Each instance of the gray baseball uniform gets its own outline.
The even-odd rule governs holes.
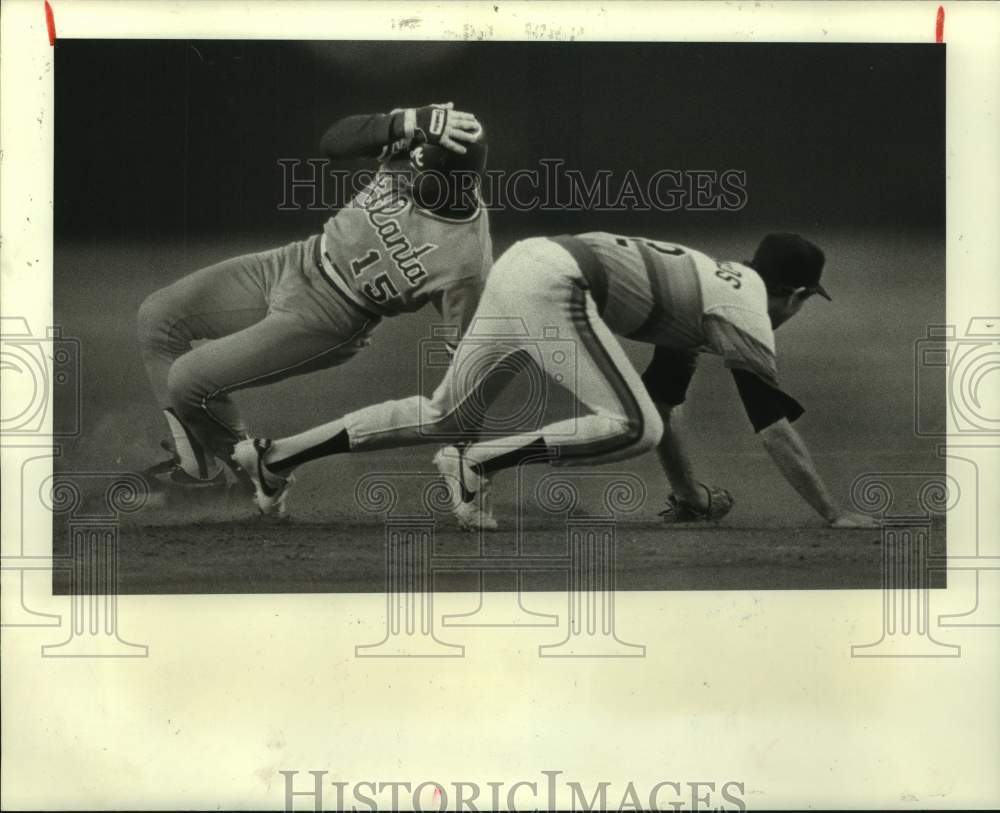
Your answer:
[[[446,319],[464,328],[475,310],[492,257],[487,213],[480,207],[456,221],[419,208],[409,196],[405,173],[409,160],[407,139],[399,139],[398,115],[353,116],[333,126],[324,139],[324,150],[334,158],[384,155],[394,150],[369,186],[327,223],[322,234],[275,249],[230,259],[198,271],[149,296],[137,316],[139,345],[156,399],[167,412],[178,447],[187,442],[194,456],[181,464],[189,476],[210,477],[217,458],[227,462],[234,443],[247,433],[229,393],[344,363],[366,345],[381,318],[416,310],[431,301]],[[203,339],[213,340],[194,348],[192,342]]]

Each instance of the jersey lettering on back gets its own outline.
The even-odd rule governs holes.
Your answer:
[[[642,238],[597,232],[577,235],[597,256],[607,276],[607,299],[601,317],[615,333],[636,340],[676,349],[722,354],[727,366],[751,371],[770,382],[776,382],[773,332],[767,312],[767,295],[763,282],[753,269],[736,263],[722,262],[687,246]]]
[[[712,261],[712,266],[698,267],[703,299],[703,328],[705,332],[707,349],[722,356],[727,367],[745,370],[754,373],[772,385],[777,387],[774,335],[767,309],[767,292],[763,281],[753,269],[738,263]]]
[[[418,310],[434,296],[465,280],[484,276],[492,261],[487,214],[481,209],[466,221],[450,221],[415,207],[398,178],[389,172],[380,172],[368,187],[358,194],[351,203],[326,223],[327,249],[335,269],[345,283],[380,314],[391,315]]]

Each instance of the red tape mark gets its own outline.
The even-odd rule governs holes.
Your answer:
[[[938,44],[944,42],[944,28],[945,14],[943,6],[939,6],[936,15],[935,40]]]
[[[56,40],[56,31],[53,11],[48,0],[44,0],[44,9],[49,42],[50,46],[54,47]]]

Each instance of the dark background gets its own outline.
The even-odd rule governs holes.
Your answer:
[[[799,427],[835,500],[849,505],[852,482],[866,472],[943,472],[936,440],[915,434],[915,406],[943,420],[944,388],[918,364],[917,342],[945,318],[945,46],[937,45],[228,42],[59,41],[55,48],[55,317],[65,336],[80,340],[80,404],[56,394],[57,419],[80,407],[82,433],[64,440],[59,470],[115,472],[140,469],[163,457],[157,446],[166,426],[148,386],[135,341],[135,314],[145,296],[197,269],[239,254],[267,249],[317,233],[329,212],[277,210],[284,193],[278,159],[317,157],[322,131],[341,115],[449,100],[480,115],[490,134],[490,167],[512,172],[555,157],[588,176],[603,168],[619,182],[630,169],[642,184],[659,169],[746,171],[748,204],[738,212],[492,212],[495,256],[521,237],[601,229],[690,245],[722,259],[745,259],[766,230],[801,230],[827,251],[824,281],[835,301],[814,298],[776,337],[781,385],[807,407]],[[649,497],[631,523],[620,526],[619,589],[738,589],[881,586],[881,550],[872,532],[830,532],[778,474],[752,430],[719,359],[704,358],[684,406],[696,477],[733,490],[737,506],[721,527],[665,532],[656,517],[669,486],[652,453],[621,465],[644,480]],[[330,458],[302,467],[291,504],[296,522],[281,531],[233,521],[253,516],[249,503],[223,510],[146,508],[122,527],[122,592],[237,592],[384,590],[384,529],[381,519],[364,513],[353,498],[356,481],[373,470],[432,473],[429,447]],[[340,367],[235,394],[254,435],[290,434],[368,404],[430,391],[443,371],[422,366],[420,349],[435,320],[430,308],[380,324],[370,348]],[[545,544],[558,544],[559,528],[532,501],[517,503],[511,473],[502,473],[495,484],[497,514],[508,530],[495,544],[520,545],[509,532],[516,512]],[[637,370],[644,369],[651,347],[622,341]],[[470,543],[443,517],[438,537],[459,548]],[[504,395],[515,404],[522,395],[515,385]],[[55,551],[67,543],[58,529]]]
[[[935,45],[756,44],[137,41],[60,41],[56,49],[56,234],[128,240],[225,232],[300,234],[318,230],[323,213],[277,211],[283,192],[278,159],[319,157],[318,141],[325,128],[342,115],[450,100],[476,113],[489,129],[492,169],[538,168],[538,158],[557,157],[586,175],[607,168],[618,178],[631,168],[642,182],[661,168],[746,170],[749,205],[735,214],[669,213],[670,224],[787,223],[792,215],[801,228],[875,225],[941,227],[944,215],[944,49]],[[639,228],[665,220],[662,213],[603,213],[598,216],[510,212],[495,226],[538,231],[588,227],[593,221],[616,230],[620,220]]]

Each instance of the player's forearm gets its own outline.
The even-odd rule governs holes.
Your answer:
[[[830,497],[825,485],[817,471],[807,448],[797,432],[785,418],[761,430],[760,435],[766,450],[784,477],[815,511],[828,522],[833,522],[841,513]]]
[[[682,425],[680,407],[657,403],[657,409],[663,421],[664,431],[656,451],[662,467],[670,483],[673,493],[682,499],[698,503],[704,498],[694,477],[690,460],[681,437]]]
[[[406,135],[405,110],[391,114],[364,114],[345,117],[334,124],[326,131],[321,140],[321,149],[329,158],[340,159],[363,157],[376,157],[382,148]]]

